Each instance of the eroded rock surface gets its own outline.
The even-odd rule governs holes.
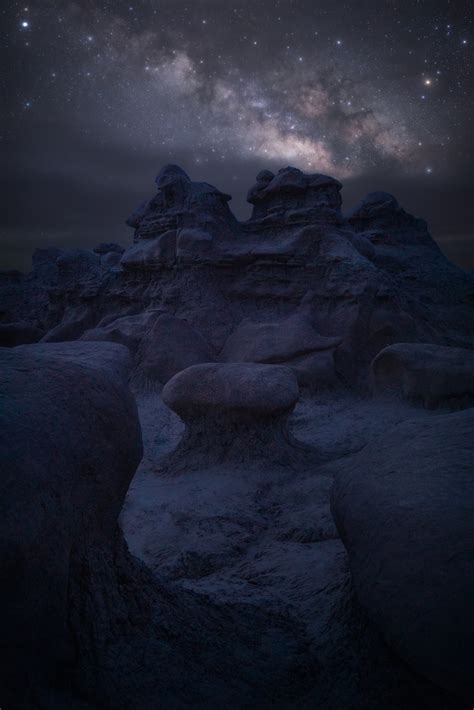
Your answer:
[[[185,322],[209,344],[213,359],[237,357],[246,347],[235,342],[253,326],[282,331],[269,358],[281,358],[296,369],[301,386],[317,387],[367,384],[370,362],[383,347],[399,342],[421,342],[473,349],[474,339],[469,325],[474,319],[474,278],[448,262],[431,238],[425,222],[406,213],[393,196],[386,193],[372,193],[346,217],[341,212],[340,183],[329,176],[306,174],[290,166],[275,173],[263,171],[248,196],[255,209],[248,222],[238,222],[229,208],[229,197],[207,183],[194,182],[178,166],[168,165],[157,175],[157,195],[139,207],[127,221],[135,229],[135,243],[122,253],[118,245],[103,243],[94,250],[42,250],[35,255],[33,271],[28,276],[3,274],[1,323],[21,322],[44,333],[44,341],[75,340],[121,318],[159,309]],[[341,342],[331,352],[319,349],[303,353],[310,329],[323,338]],[[135,346],[137,352],[147,353],[145,331]],[[300,334],[292,325],[298,322],[303,343],[295,343]],[[302,304],[307,325],[301,325]],[[263,336],[255,334],[260,344]]]
[[[474,483],[472,472],[474,414],[472,410],[433,417],[429,422],[406,422],[374,441],[337,474],[332,495],[332,508],[339,532],[348,551],[356,592],[368,615],[392,648],[415,670],[469,703],[474,696],[472,669],[474,662],[474,522],[472,514]]]
[[[157,706],[235,706],[252,702],[269,707],[306,692],[315,661],[307,656],[302,626],[296,634],[294,624],[281,615],[243,604],[236,608],[211,604],[205,597],[163,586],[127,549],[116,522],[128,487],[142,453],[141,435],[135,403],[126,385],[130,360],[125,347],[109,343],[70,343],[25,346],[1,351],[1,452],[2,456],[0,537],[2,648],[3,664],[1,682],[2,702],[7,707],[26,709],[43,706],[54,710],[105,707],[149,708]]]
[[[43,686],[46,692],[56,683],[62,684],[60,669],[77,663],[77,642],[82,634],[86,635],[93,620],[82,617],[82,605],[89,604],[95,608],[97,624],[115,623],[100,599],[120,597],[115,557],[122,558],[124,545],[115,523],[127,488],[141,457],[141,436],[135,403],[127,387],[129,357],[126,349],[115,345],[72,344],[26,346],[0,351],[2,401],[1,418],[2,476],[1,552],[2,586],[2,635],[6,696],[17,707],[31,707],[33,693]]]
[[[383,349],[376,357],[371,366],[373,389],[379,394],[395,392],[414,402],[420,402],[428,408],[445,407],[461,408],[472,406],[474,402],[474,351],[458,348],[419,343],[413,344],[399,343]]]
[[[299,399],[299,390],[296,377],[290,368],[279,365],[267,365],[243,363],[208,363],[187,368],[171,379],[163,389],[163,402],[181,417],[186,425],[186,431],[174,458],[180,460],[188,455],[192,459],[188,465],[195,466],[198,460],[207,457],[209,463],[222,458],[240,460],[257,456],[272,456],[285,462],[286,456],[291,450],[285,421]]]

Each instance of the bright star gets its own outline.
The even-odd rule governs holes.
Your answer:
[[[29,27],[29,22],[27,21],[22,21],[21,24],[22,27],[25,28]]]

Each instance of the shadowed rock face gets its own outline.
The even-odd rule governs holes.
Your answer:
[[[81,614],[86,595],[96,614],[96,623],[114,623],[112,615],[102,606],[104,595],[111,599],[119,595],[114,559],[123,555],[124,544],[116,524],[127,488],[141,457],[141,435],[135,404],[127,388],[129,356],[125,347],[108,344],[72,344],[29,346],[1,351],[1,458],[4,465],[1,478],[1,586],[2,640],[7,698],[11,695],[13,706],[22,707],[21,692],[25,693],[25,704],[32,689],[61,683],[61,669],[77,663],[78,637],[87,634],[88,619]]]
[[[465,700],[467,706],[474,696],[474,608],[472,602],[474,595],[474,519],[472,515],[474,484],[472,473],[472,434],[474,430],[474,409],[463,412],[438,416],[427,422],[406,422],[372,443],[337,474],[332,494],[332,509],[339,532],[348,551],[357,594],[368,615],[388,643],[413,669]]]
[[[371,366],[371,378],[374,391],[379,394],[395,392],[412,401],[421,403],[428,408],[443,406],[458,409],[471,406],[474,402],[474,352],[463,348],[456,348],[419,343],[413,344],[400,343],[383,349],[376,357]]]

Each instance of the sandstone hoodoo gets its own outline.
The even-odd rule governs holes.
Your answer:
[[[252,217],[240,222],[229,209],[230,196],[208,183],[194,181],[177,165],[165,165],[157,176],[155,193],[127,219],[135,234],[126,248],[112,243],[108,234],[95,249],[36,250],[31,273],[0,272],[1,405],[1,486],[2,648],[5,658],[0,701],[5,707],[89,710],[98,708],[233,707],[392,710],[456,710],[473,705],[472,530],[474,434],[474,276],[450,263],[430,236],[426,222],[407,213],[392,194],[373,191],[348,213],[342,210],[342,184],[332,177],[291,167],[260,171],[248,194]]]
[[[248,456],[257,453],[283,456],[283,450],[287,448],[289,438],[286,429],[286,420],[298,401],[299,391],[297,380],[291,369],[280,365],[263,365],[243,363],[208,363],[190,367],[177,374],[165,386],[162,394],[163,402],[180,416],[186,424],[186,432],[178,450],[179,454],[191,451],[196,455],[207,455],[209,459],[222,457],[243,460]]]

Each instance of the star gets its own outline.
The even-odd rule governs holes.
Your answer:
[[[24,28],[28,28],[29,26],[29,22],[25,20],[21,22],[21,26]]]

